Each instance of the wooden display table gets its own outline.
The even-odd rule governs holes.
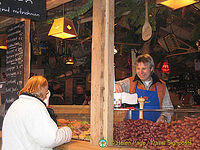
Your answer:
[[[90,142],[85,141],[73,140],[70,143],[64,144],[53,149],[56,150],[98,150],[102,149],[105,150],[140,150],[136,148],[120,147],[105,147],[105,148],[97,146],[90,145]]]

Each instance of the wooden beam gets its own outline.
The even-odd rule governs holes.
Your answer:
[[[105,43],[104,52],[104,91],[103,112],[103,138],[107,140],[109,146],[112,146],[113,138],[113,120],[114,100],[114,81],[115,77],[114,72],[114,10],[115,0],[105,0],[104,6],[105,8],[105,16],[103,16],[105,19],[105,31],[104,39],[105,37],[104,45]]]
[[[30,20],[31,19],[23,19],[25,18],[21,19],[21,21],[25,21],[25,38],[24,36],[25,40],[25,44],[24,55],[24,83],[23,81],[24,85],[27,83],[27,82],[30,76],[30,63],[31,53],[30,38],[30,26],[31,28],[30,23],[31,25]]]
[[[113,137],[113,104],[114,74],[114,51],[113,53],[114,47],[114,0],[93,0],[93,23],[92,46],[92,55],[91,86],[91,139],[90,141],[92,145],[98,145],[99,139],[106,139],[108,144],[111,144]]]
[[[136,54],[134,50],[131,50],[131,54],[132,66],[132,76],[135,76],[136,74],[136,67],[135,63],[136,59]]]
[[[84,18],[80,20],[81,25],[83,23],[84,23],[92,21],[92,17],[86,17],[88,18]]]
[[[19,21],[21,20],[17,18],[13,18],[5,17],[5,20],[1,20],[0,23],[0,28],[4,28],[13,24],[21,22]],[[0,17],[2,17],[1,15]]]
[[[2,104],[1,98],[2,96],[1,95],[1,91],[0,94],[0,108]]]
[[[46,0],[46,10],[49,10],[56,7],[71,1],[73,0]]]
[[[156,0],[156,4],[159,4],[167,0]]]

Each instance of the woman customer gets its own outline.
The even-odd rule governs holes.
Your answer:
[[[4,118],[2,132],[2,150],[16,150],[14,149],[21,150],[51,150],[55,147],[67,142],[71,141],[72,134],[71,129],[67,127],[58,128],[56,124],[50,116],[45,106],[44,101],[48,94],[48,81],[44,77],[40,76],[34,76],[29,79],[27,83],[24,87],[19,93],[19,98],[15,101],[13,103],[8,110]]]

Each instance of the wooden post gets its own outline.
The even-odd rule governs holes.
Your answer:
[[[2,105],[1,98],[1,91],[0,94],[0,107]]]
[[[49,10],[59,6],[68,2],[73,1],[71,0],[46,0],[46,10]]]
[[[135,76],[136,74],[136,68],[135,64],[136,58],[136,54],[133,49],[132,51],[131,49],[131,53],[132,67],[132,76]]]
[[[66,79],[65,82],[65,96],[66,94],[65,100],[67,100],[66,104],[67,102],[67,104],[71,104],[74,102],[72,101],[73,97],[72,94],[73,96],[73,78],[68,78],[70,79]]]
[[[113,105],[114,71],[114,0],[93,0],[93,24],[92,47],[92,59],[91,82],[91,119],[90,117],[91,123],[91,141],[90,139],[92,145],[98,145],[99,139],[105,139],[110,146],[113,139]]]
[[[24,79],[23,84],[25,85],[28,80],[30,76],[30,61],[31,55],[30,40],[30,19],[21,19],[21,21],[25,21],[25,45],[24,49],[25,47],[24,52]]]

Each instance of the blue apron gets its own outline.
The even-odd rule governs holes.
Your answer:
[[[138,84],[138,83],[137,81],[135,92],[136,93],[138,94],[138,98],[141,97],[146,97],[147,99],[145,100],[144,109],[160,109],[160,105],[157,91],[157,87],[155,84],[155,91],[144,90],[140,89],[137,88]],[[157,120],[160,116],[161,112],[157,112],[149,111],[145,112],[144,110],[143,115],[143,119],[148,120],[152,120],[150,121],[156,122]],[[130,119],[137,120],[139,117],[139,111],[132,111],[132,116],[131,114],[132,118]]]

